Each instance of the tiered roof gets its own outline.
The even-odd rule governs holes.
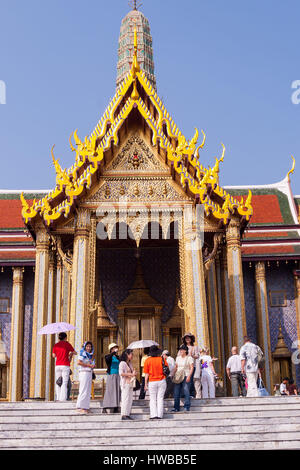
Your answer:
[[[263,186],[259,185],[254,186],[226,187],[226,190],[236,198],[243,197],[250,189],[252,193],[252,204],[254,213],[251,219],[251,223],[247,226],[242,243],[242,254],[244,259],[287,259],[291,258],[296,259],[300,259],[300,234],[299,215],[300,197],[293,196],[290,184],[289,172],[287,176],[280,182]]]
[[[222,156],[216,160],[215,165],[206,169],[200,162],[199,151],[205,144],[205,135],[202,130],[203,140],[201,144],[197,146],[199,133],[197,129],[194,136],[191,140],[187,140],[177,126],[148,80],[144,71],[141,70],[137,58],[137,34],[135,29],[134,48],[134,54],[131,70],[118,88],[115,95],[109,104],[104,114],[89,137],[85,137],[84,141],[80,140],[76,130],[73,134],[75,145],[70,141],[71,148],[75,153],[75,163],[68,169],[62,169],[52,151],[52,157],[56,172],[56,186],[54,190],[30,205],[21,194],[22,213],[25,223],[31,225],[39,215],[47,227],[50,227],[63,217],[67,217],[74,208],[75,200],[84,194],[98,177],[106,163],[106,153],[119,144],[119,132],[133,110],[137,111],[151,131],[152,143],[169,166],[171,175],[197,203],[202,203],[207,216],[211,215],[221,223],[227,224],[233,214],[238,215],[246,226],[252,214],[251,191],[242,198],[237,198],[219,186],[219,163],[223,161],[225,150],[224,145]]]
[[[21,191],[0,191],[0,266],[18,266],[35,265],[35,249],[32,238],[24,229],[24,222],[21,213],[22,207],[20,199]],[[28,204],[32,204],[34,199],[39,198],[46,195],[47,191],[24,191],[23,195]]]

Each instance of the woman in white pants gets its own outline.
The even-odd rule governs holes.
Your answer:
[[[91,393],[92,379],[93,370],[95,367],[95,362],[93,359],[93,355],[94,351],[93,344],[89,341],[85,342],[78,358],[79,372],[79,394],[77,400],[76,407],[81,414],[89,414]]]
[[[130,420],[134,418],[130,417],[133,399],[133,389],[135,385],[136,373],[134,369],[132,364],[133,354],[133,350],[127,349],[122,354],[120,358],[119,370],[121,391],[121,420]]]
[[[145,392],[149,389],[150,403],[150,419],[162,419],[164,410],[164,397],[167,385],[165,376],[163,372],[163,364],[168,367],[168,364],[165,359],[161,356],[162,352],[156,345],[150,347],[148,355],[149,355],[144,364],[145,380]]]
[[[208,348],[200,349],[201,378],[202,394],[202,399],[211,398],[215,398],[215,376],[216,374],[211,356],[210,357]]]

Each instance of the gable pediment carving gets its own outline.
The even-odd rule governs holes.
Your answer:
[[[127,141],[121,150],[104,171],[103,174],[114,174],[133,173],[133,175],[147,173],[162,174],[169,175],[170,171],[168,167],[163,165],[150,149],[142,138],[137,134],[133,134]]]

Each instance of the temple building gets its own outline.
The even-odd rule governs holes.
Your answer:
[[[51,150],[56,177],[50,190],[34,191],[0,191],[0,198],[0,390],[1,398],[14,401],[29,397],[50,400],[54,399],[54,362],[50,353],[56,337],[39,335],[38,331],[47,323],[66,321],[77,327],[67,337],[78,352],[85,340],[92,340],[95,346],[97,367],[105,368],[104,359],[109,343],[116,342],[124,350],[133,340],[153,339],[174,356],[185,332],[193,332],[197,345],[209,347],[219,376],[218,391],[220,395],[230,395],[230,385],[226,379],[226,364],[232,345],[241,346],[246,332],[265,352],[264,380],[269,390],[286,375],[294,377],[300,387],[300,371],[292,357],[299,339],[299,285],[300,227],[298,218],[300,198],[292,194],[289,173],[281,183],[249,187],[222,187],[218,178],[226,148],[220,144],[220,154],[207,169],[201,163],[201,152],[205,144],[205,133],[196,129],[189,140],[183,135],[157,94],[149,21],[135,6],[121,22],[116,93],[90,135],[82,137],[76,129],[69,139],[74,156],[74,165],[64,170]],[[79,378],[75,360],[72,366],[74,379]],[[139,371],[139,356],[136,352],[135,365]]]

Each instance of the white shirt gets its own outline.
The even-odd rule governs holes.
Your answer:
[[[206,375],[204,374],[214,375],[214,374],[211,368],[212,359],[211,356],[207,355],[200,355],[201,370],[202,374]],[[207,368],[206,366],[207,364]]]
[[[177,370],[184,368],[186,378],[189,374],[190,375],[191,370],[190,368],[191,364],[194,365],[194,361],[192,357],[190,356],[183,357],[179,356],[177,356],[176,361],[177,366]]]
[[[230,373],[237,372],[241,372],[241,359],[240,355],[236,354],[230,357],[227,363],[226,369],[227,368],[231,369],[230,370]]]
[[[262,355],[262,350],[258,346],[251,342],[247,342],[241,347],[240,352],[241,359],[246,361],[245,364],[245,371],[250,373],[253,372],[257,372],[258,370],[258,357],[259,351]]]
[[[286,384],[282,383],[280,385],[280,393],[283,394],[287,393],[287,391]]]
[[[169,367],[170,373],[171,374],[175,366],[175,362],[174,358],[173,358],[170,356],[167,357],[167,362]]]

